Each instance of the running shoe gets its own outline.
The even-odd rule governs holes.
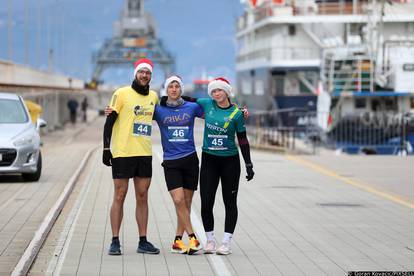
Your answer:
[[[212,241],[207,241],[206,245],[204,249],[204,254],[212,254],[216,252],[216,244],[214,240],[210,240]]]
[[[228,243],[222,243],[222,245],[217,249],[216,254],[221,255],[228,255],[232,253],[232,251],[230,247],[230,244]]]
[[[112,241],[110,246],[108,254],[111,255],[121,255],[122,253],[121,254],[120,244],[119,240],[116,240]]]
[[[191,237],[189,241],[188,255],[192,255],[196,253],[197,252],[202,249],[202,247],[200,243],[195,237]]]
[[[172,245],[171,252],[173,253],[186,254],[187,252],[187,248],[184,243],[181,239],[176,239]]]
[[[147,241],[140,241],[137,249],[137,253],[154,254],[159,254],[160,252],[161,251],[149,242]]]

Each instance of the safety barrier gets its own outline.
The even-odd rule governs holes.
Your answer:
[[[252,146],[258,148],[273,149],[283,151],[290,151],[292,152],[298,150],[297,138],[301,132],[305,131],[305,127],[297,124],[299,116],[303,115],[303,111],[290,109],[288,110],[279,110],[255,112],[251,112],[249,117],[246,121],[249,140]]]
[[[249,136],[252,146],[262,148],[281,148],[291,152],[316,153],[321,147],[351,154],[413,154],[414,138],[414,118],[413,114],[389,113],[370,113],[352,114],[337,118],[324,131],[320,126],[320,119],[329,118],[328,114],[319,114],[315,111],[311,111],[295,108],[295,109],[261,112],[252,112],[246,122]]]

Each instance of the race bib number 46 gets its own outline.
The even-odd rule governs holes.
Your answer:
[[[189,137],[189,127],[187,126],[168,126],[168,141],[171,142],[187,142]]]
[[[228,136],[226,135],[215,135],[209,134],[208,137],[208,149],[211,150],[227,150],[228,148],[228,144],[227,146],[228,140]]]
[[[133,126],[133,136],[151,136],[151,132],[152,126],[150,125],[137,122],[135,122]]]

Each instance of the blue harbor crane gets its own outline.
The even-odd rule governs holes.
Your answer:
[[[161,39],[157,38],[156,31],[155,22],[152,16],[144,11],[144,0],[126,0],[119,19],[114,24],[114,36],[106,40],[100,49],[93,56],[94,69],[91,82],[88,85],[89,88],[96,88],[99,83],[102,83],[101,76],[105,69],[117,67],[132,66],[135,60],[139,58],[147,57],[160,66],[166,76],[174,71],[175,61],[171,54],[167,51],[162,42]]]

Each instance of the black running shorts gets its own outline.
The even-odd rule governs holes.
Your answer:
[[[196,152],[182,158],[177,159],[173,160],[165,160],[162,164],[164,171],[165,178],[168,190],[169,191],[180,187],[191,190],[197,190],[199,173],[199,161]]]
[[[152,156],[139,156],[135,157],[120,157],[112,159],[112,171],[113,179],[127,179],[135,177],[149,178],[152,177]]]

